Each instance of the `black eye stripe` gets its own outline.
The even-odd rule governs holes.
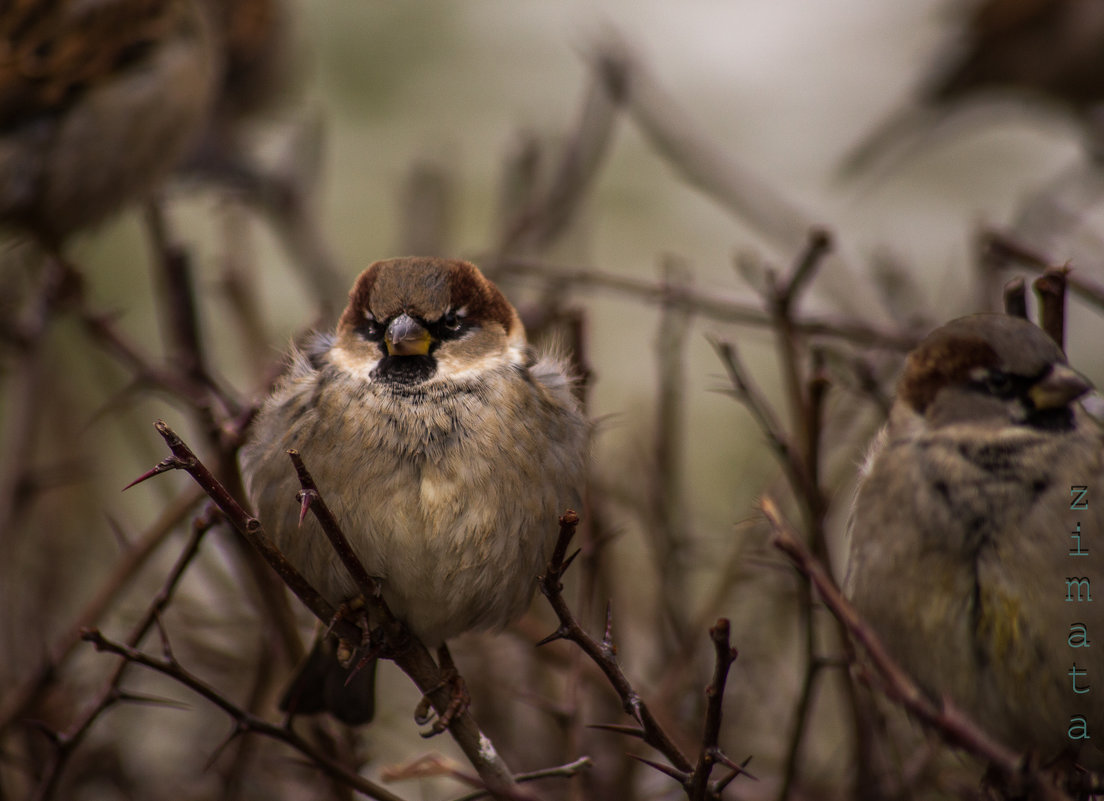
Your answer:
[[[385,327],[373,318],[366,318],[355,328],[356,332],[369,341],[382,341],[385,331]]]

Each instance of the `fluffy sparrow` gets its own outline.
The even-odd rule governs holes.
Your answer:
[[[1104,658],[1099,651],[1104,629],[1104,606],[1099,598],[1076,600],[1104,586],[1104,441],[1098,428],[1075,403],[1091,385],[1068,365],[1058,345],[1026,319],[982,313],[954,321],[932,332],[909,356],[887,424],[876,439],[863,468],[851,519],[847,593],[898,661],[936,698],[949,697],[997,740],[1048,760],[1067,753],[1089,766],[1100,765],[1104,740]],[[1090,741],[1072,741],[1066,734],[1075,715],[1086,719]],[[1089,647],[1070,647],[1076,623],[1085,624]],[[1087,577],[1091,585],[1066,584],[1069,577]],[[1087,488],[1081,498],[1072,487]]]
[[[216,36],[206,8],[195,0],[9,0],[0,11],[0,223],[27,230],[54,247],[74,230],[98,222],[127,201],[150,191],[188,151],[207,120],[220,68]]]
[[[430,648],[468,630],[499,628],[524,613],[557,532],[556,516],[579,499],[589,431],[562,362],[533,354],[516,311],[497,288],[468,262],[425,258],[405,258],[376,262],[358,277],[334,335],[320,337],[304,351],[293,352],[291,367],[262,408],[241,458],[247,491],[266,529],[284,554],[330,602],[338,606],[358,593],[313,518],[299,523],[298,485],[285,450],[298,449],[368,572],[381,580],[383,594],[392,611]],[[328,709],[345,722],[362,723],[373,715],[369,674],[344,686],[348,671],[315,653],[285,703],[301,714]]]

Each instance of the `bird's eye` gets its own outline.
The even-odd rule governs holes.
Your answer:
[[[462,322],[460,317],[455,310],[449,310],[441,319],[441,324],[447,329],[451,331],[456,331],[460,329]]]
[[[366,339],[370,341],[382,341],[384,334],[384,327],[374,318],[368,317],[358,326],[357,331]]]
[[[999,397],[1006,397],[1012,393],[1014,387],[1014,383],[1011,376],[1003,371],[995,369],[988,372],[985,378],[985,385],[988,391],[993,395]]]

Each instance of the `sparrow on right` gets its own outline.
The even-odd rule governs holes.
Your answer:
[[[949,698],[995,739],[1016,750],[1033,753],[1043,764],[1069,756],[1085,767],[1099,770],[1104,760],[1104,599],[1090,596],[1104,593],[1104,441],[1099,427],[1076,403],[1092,386],[1068,365],[1060,348],[1041,329],[1021,318],[996,314],[978,314],[952,321],[932,333],[908,356],[888,422],[876,438],[863,467],[849,525],[850,553],[844,589],[889,651],[934,699]],[[1071,739],[1082,719],[1087,739]]]

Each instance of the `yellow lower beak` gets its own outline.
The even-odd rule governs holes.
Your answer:
[[[1028,394],[1036,409],[1050,409],[1064,407],[1093,388],[1092,384],[1082,375],[1068,366],[1056,364],[1048,374],[1029,389]]]
[[[385,342],[389,356],[397,356],[426,355],[429,351],[433,339],[426,328],[407,314],[401,314],[392,321],[388,327],[385,336]]]

